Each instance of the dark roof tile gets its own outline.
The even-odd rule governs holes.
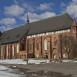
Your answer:
[[[28,31],[28,35],[27,33],[28,36],[31,35],[39,34],[44,32],[48,32],[52,31],[50,32],[64,29],[68,29],[71,28],[72,24],[72,18],[66,13],[61,15],[60,15],[48,18],[48,19],[41,20],[39,21],[33,22],[28,25],[24,25],[10,30],[3,32],[2,36],[1,37],[2,39],[0,41],[1,44],[11,43],[19,41]]]

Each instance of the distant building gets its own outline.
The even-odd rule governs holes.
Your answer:
[[[28,58],[56,58],[54,59],[61,57],[61,54],[59,50],[58,52],[58,44],[60,36],[61,35],[67,35],[72,34],[76,39],[77,37],[77,25],[75,19],[73,19],[66,13],[61,15],[60,15],[48,18],[49,19],[46,19],[34,22],[26,24],[16,28],[6,31],[2,33],[0,31],[0,58],[2,59],[6,59],[21,58],[25,58],[23,59]],[[63,58],[67,58],[67,54],[65,53],[63,53]]]

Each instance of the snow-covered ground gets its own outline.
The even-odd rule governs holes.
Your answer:
[[[5,64],[27,64],[26,61],[25,61],[22,59],[7,59],[3,60],[0,60],[0,63]]]
[[[62,60],[62,62],[66,62],[75,63],[77,62],[77,60]]]
[[[32,63],[35,64],[46,63],[50,63],[50,60],[39,60],[29,59],[28,62],[23,60],[24,59],[12,59],[8,60],[10,59],[6,59],[4,60],[0,60],[0,63],[5,64],[25,64],[30,63],[28,64]]]
[[[19,69],[12,69],[6,66],[4,66],[0,65],[0,77],[25,77],[23,72],[20,72]],[[27,61],[25,61],[22,59],[10,59],[12,60],[7,59],[5,60],[0,60],[0,63],[5,64],[22,64],[26,65],[27,63]],[[31,63],[36,64],[44,63],[42,64],[51,63],[51,64],[54,63],[59,63],[60,65],[60,62],[56,62],[54,61],[50,62],[50,60],[42,60],[44,59],[40,60],[30,59],[28,61],[29,65],[30,63],[33,64]],[[72,63],[70,64],[74,63],[77,63],[77,60],[63,60],[61,61],[65,63],[66,62]],[[12,66],[15,68],[16,68],[16,66]]]
[[[50,60],[36,60],[30,59],[32,60],[28,60],[28,63],[40,64],[41,63],[50,63]]]
[[[73,60],[62,60],[62,62],[71,62]]]
[[[0,63],[5,64],[24,64],[25,65],[29,63],[30,64],[34,63],[32,64],[37,64],[44,63],[42,64],[47,63],[51,63],[50,60],[40,59],[41,60],[30,59],[26,61],[22,59],[6,59],[4,60],[0,60]],[[77,60],[62,60],[62,62],[68,62],[72,63],[77,62]],[[54,63],[58,63],[56,61],[52,61]]]
[[[19,70],[17,69],[11,69],[11,68],[0,65],[0,77],[25,77],[23,72],[19,72]],[[0,60],[0,63],[3,64],[22,64],[26,65],[27,63],[27,61],[25,61],[22,59],[8,59],[4,60]],[[45,63],[49,63],[51,61],[49,60],[35,60],[32,59],[28,60],[28,63],[39,64],[44,62]],[[12,66],[15,67],[17,66]]]
[[[0,71],[8,70],[10,68],[0,65]]]
[[[0,77],[26,77],[21,73],[17,73],[20,71],[18,69],[14,70],[16,69],[11,69],[11,68],[0,65]]]

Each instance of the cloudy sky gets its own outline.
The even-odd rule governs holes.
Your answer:
[[[77,17],[77,0],[0,0],[0,31],[2,31],[2,32],[16,27],[20,26],[24,24],[26,24],[26,19],[27,7],[28,9],[29,18],[30,22],[32,22],[43,19],[57,15],[62,14],[67,12],[72,18]]]

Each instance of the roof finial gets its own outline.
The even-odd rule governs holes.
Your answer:
[[[28,9],[26,7],[27,15],[27,24],[29,24],[29,18],[28,13]]]

